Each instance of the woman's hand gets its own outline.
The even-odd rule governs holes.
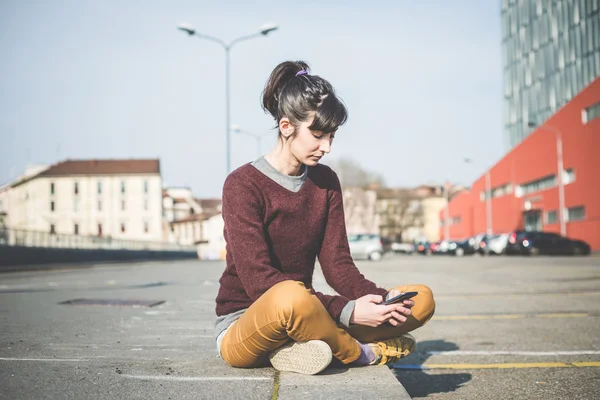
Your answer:
[[[350,320],[351,323],[365,326],[376,327],[385,322],[389,322],[392,326],[398,326],[406,322],[407,317],[412,314],[409,306],[401,303],[386,306],[381,304],[382,300],[382,296],[378,295],[366,295],[356,300],[355,307]],[[412,301],[406,300],[412,304]]]

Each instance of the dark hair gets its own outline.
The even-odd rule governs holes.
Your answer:
[[[278,65],[272,72],[263,91],[263,109],[271,114],[278,124],[282,117],[287,117],[294,126],[298,126],[299,123],[308,120],[310,112],[315,112],[315,119],[308,128],[312,130],[327,133],[335,132],[339,126],[345,123],[348,117],[347,110],[340,98],[336,96],[334,88],[328,81],[318,76],[309,74],[310,68],[307,63],[300,61],[287,61]],[[305,70],[306,74],[296,75],[301,71]]]

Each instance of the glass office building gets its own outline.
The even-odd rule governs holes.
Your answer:
[[[504,132],[507,149],[514,147],[532,131],[529,122],[541,124],[597,77],[600,76],[600,0],[502,0],[502,37],[504,96]]]

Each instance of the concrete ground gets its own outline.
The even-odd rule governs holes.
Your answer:
[[[433,287],[438,307],[433,321],[413,334],[420,343],[417,352],[396,365],[392,374],[386,367],[329,370],[318,376],[277,373],[271,368],[244,370],[229,368],[218,358],[213,337],[214,301],[223,262],[186,261],[128,264],[0,274],[0,398],[20,399],[57,398],[265,399],[408,398],[402,384],[413,398],[432,397],[443,399],[585,399],[600,398],[600,258],[441,257],[389,256],[379,263],[357,262],[363,274],[387,288],[404,283],[423,283]],[[165,300],[164,304],[149,308],[59,305],[64,301],[78,298]],[[321,274],[315,277],[316,287],[326,288]]]

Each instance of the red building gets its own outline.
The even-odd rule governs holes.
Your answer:
[[[558,169],[559,161],[558,150],[560,137],[562,142],[564,209],[564,228],[566,236],[584,240],[590,244],[593,250],[600,250],[600,78],[597,78],[561,109],[515,147],[490,169],[491,209],[491,229],[495,234],[525,229],[561,233]],[[487,230],[486,215],[486,173],[472,184],[471,190],[458,195],[449,203],[449,234],[452,239],[465,238]],[[439,220],[444,221],[445,214],[442,210]],[[440,234],[443,238],[444,227],[442,222]]]

